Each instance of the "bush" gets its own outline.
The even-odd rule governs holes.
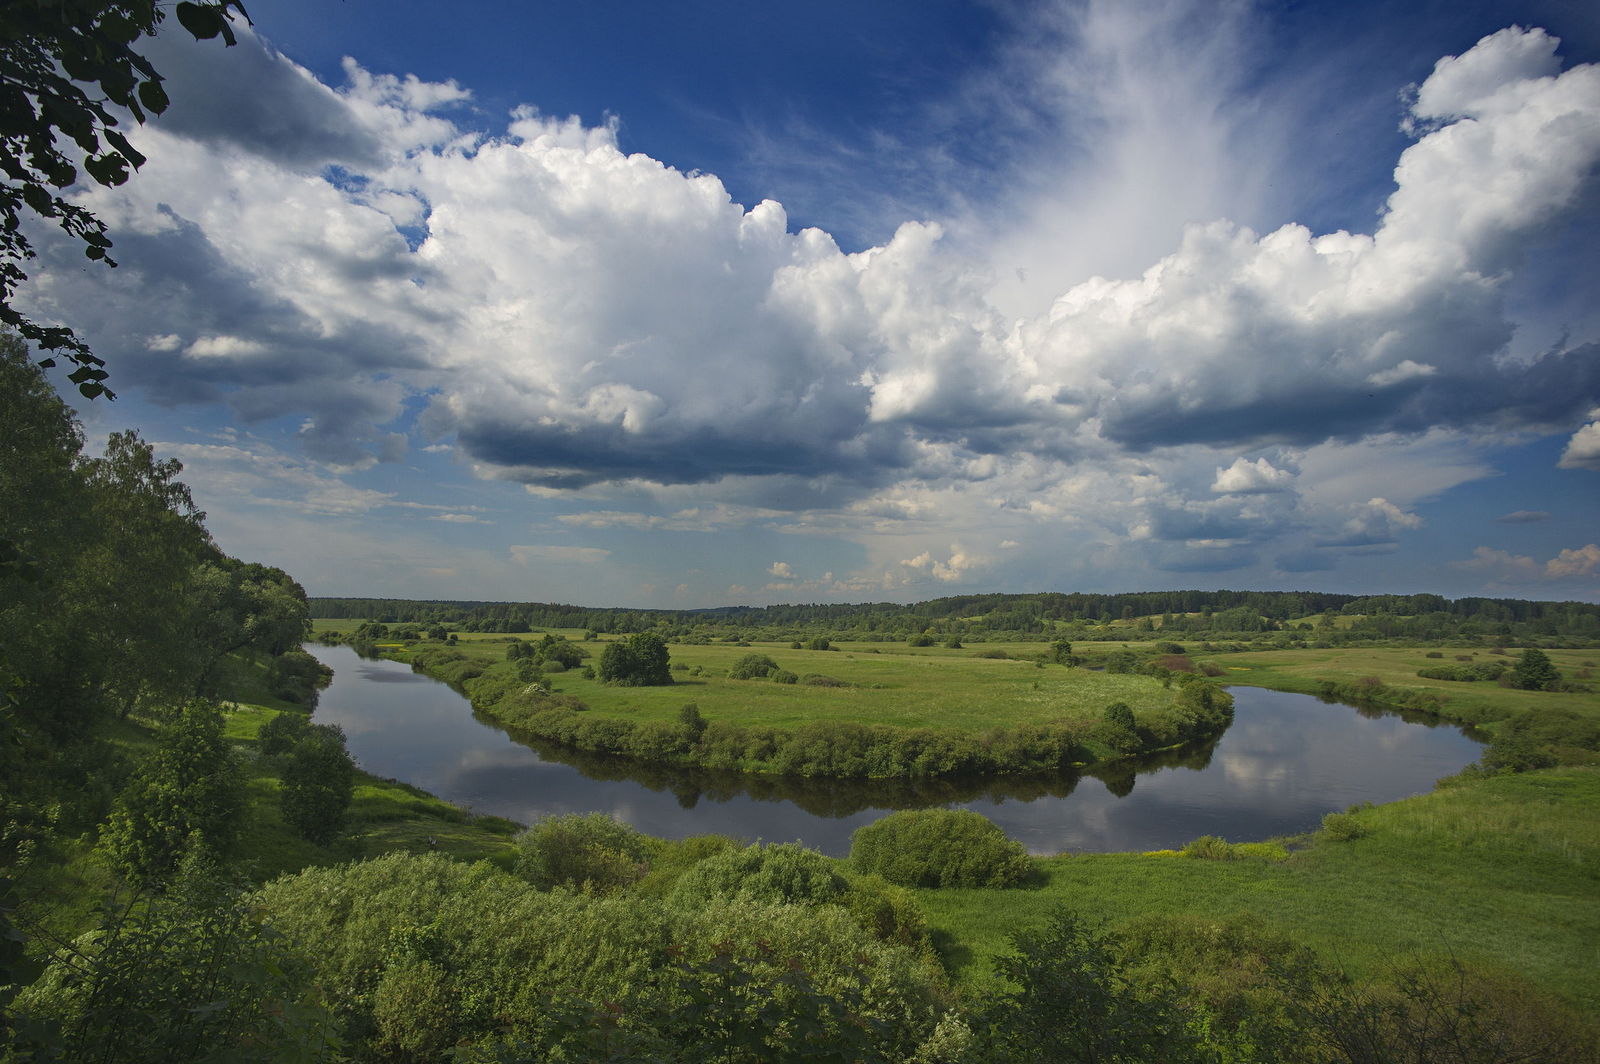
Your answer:
[[[759,844],[714,855],[694,866],[678,882],[668,898],[676,905],[698,907],[712,898],[735,898],[746,904],[798,904],[815,905],[841,901],[850,886],[836,868],[835,862],[820,853],[793,843]]]
[[[603,892],[627,886],[646,873],[654,840],[605,813],[555,815],[538,821],[517,837],[516,874],[542,890],[559,886],[582,887]]]
[[[918,634],[908,637],[907,642],[908,646],[913,647],[930,647],[936,644],[932,636],[924,634]]]
[[[777,663],[768,655],[757,653],[752,653],[739,657],[729,671],[728,678],[742,680],[766,677],[778,668]]]
[[[817,637],[810,640],[807,645],[807,649],[815,651],[828,651],[832,649],[831,644],[829,639],[825,637]]]
[[[1353,815],[1349,813],[1334,812],[1323,816],[1321,833],[1324,838],[1333,841],[1348,841],[1365,836],[1368,832],[1367,828]]]
[[[839,688],[852,686],[848,682],[828,675],[811,673],[800,677],[798,682],[802,685]]]
[[[299,712],[285,711],[277,714],[260,727],[257,738],[258,750],[263,756],[277,756],[288,752],[310,729],[309,718]]]
[[[851,862],[861,871],[879,875],[890,882],[908,886],[1006,887],[1021,883],[1032,874],[1032,863],[1021,845],[1005,836],[1000,827],[972,811],[932,809],[899,811],[859,829],[852,835]]]
[[[798,675],[791,671],[780,668],[773,671],[770,676],[771,681],[775,683],[786,684],[796,684],[798,681]]]
[[[1002,660],[1009,659],[1010,655],[1005,650],[998,648],[988,648],[976,652],[973,656],[977,658]]]
[[[1204,835],[1193,840],[1184,846],[1181,852],[1183,856],[1198,859],[1221,860],[1234,860],[1240,856],[1236,847],[1220,837],[1213,835]]]

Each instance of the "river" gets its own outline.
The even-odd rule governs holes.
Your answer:
[[[551,814],[603,810],[651,835],[670,838],[714,832],[767,842],[796,841],[835,856],[848,852],[850,832],[898,808],[945,804],[979,811],[1036,854],[1165,849],[1208,833],[1245,842],[1313,829],[1324,814],[1363,801],[1381,803],[1428,791],[1436,778],[1456,772],[1479,756],[1480,746],[1459,729],[1259,688],[1234,687],[1235,722],[1217,742],[1086,775],[897,783],[786,779],[669,769],[516,741],[500,728],[475,716],[467,700],[454,690],[395,661],[362,659],[347,647],[309,646],[307,650],[336,671],[333,683],[322,695],[314,719],[343,727],[352,756],[370,773],[411,783],[457,805],[527,823]]]

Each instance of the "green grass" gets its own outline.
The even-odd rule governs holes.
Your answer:
[[[597,713],[639,720],[675,720],[684,703],[694,702],[706,718],[748,726],[792,727],[818,720],[977,732],[995,727],[1099,719],[1108,703],[1124,701],[1138,714],[1168,708],[1178,693],[1150,677],[1106,674],[1052,664],[1040,669],[1033,660],[980,658],[977,653],[999,649],[1015,655],[1040,653],[1041,644],[983,644],[958,650],[940,647],[912,648],[897,644],[840,644],[836,651],[793,650],[785,642],[670,646],[671,661],[690,668],[673,671],[674,684],[661,687],[618,687],[583,678],[581,667],[548,677],[556,691],[579,698]],[[767,654],[783,668],[801,675],[819,673],[847,682],[850,687],[829,687],[729,679],[725,674],[740,657],[753,653]],[[490,663],[503,660],[508,637],[496,636],[462,643],[457,650]],[[597,665],[604,640],[584,644]]]
[[[1526,691],[1504,688],[1491,681],[1461,682],[1421,678],[1416,673],[1421,669],[1456,663],[1456,655],[1471,655],[1474,662],[1501,660],[1514,665],[1519,651],[1510,648],[1504,657],[1483,649],[1436,647],[1408,648],[1343,648],[1271,650],[1209,656],[1195,653],[1196,660],[1210,661],[1226,671],[1217,681],[1313,694],[1320,679],[1352,682],[1371,675],[1388,685],[1427,691],[1447,698],[1446,716],[1471,724],[1488,723],[1519,711],[1564,710],[1600,719],[1600,692],[1580,693]],[[1592,650],[1555,650],[1545,651],[1563,675],[1570,678],[1587,668],[1600,669],[1600,651]],[[1430,649],[1443,654],[1443,658],[1427,658]],[[1600,688],[1600,679],[1589,681]]]
[[[1445,955],[1522,975],[1592,1012],[1600,1003],[1600,769],[1569,768],[1474,780],[1355,814],[1369,834],[1347,842],[1317,841],[1286,859],[1203,860],[1162,854],[1090,854],[1040,860],[1043,881],[1029,890],[922,890],[917,894],[944,945],[947,961],[962,980],[978,986],[990,981],[992,958],[1007,952],[1010,933],[1042,923],[1052,907],[1067,906],[1113,925],[1150,913],[1218,918],[1252,914],[1360,973],[1376,973],[1402,954]]]

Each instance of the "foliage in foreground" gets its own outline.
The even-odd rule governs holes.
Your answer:
[[[627,1048],[646,1059],[736,1061],[819,1059],[828,1053],[853,1060],[905,1060],[930,1032],[950,998],[941,974],[914,951],[876,940],[843,907],[762,904],[716,897],[686,907],[644,896],[543,892],[485,864],[466,866],[437,856],[395,855],[368,862],[305,872],[270,883],[256,898],[273,924],[297,941],[317,944],[313,962],[348,1039],[369,1044],[381,1059],[435,1059],[449,1046],[512,1050],[512,1059],[594,1059],[586,1054]]]

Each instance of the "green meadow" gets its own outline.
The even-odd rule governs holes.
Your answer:
[[[1323,833],[1290,842],[1293,850],[1281,859],[1256,857],[1216,860],[1173,853],[1064,855],[1037,861],[1040,879],[1029,887],[1008,890],[946,889],[917,891],[948,965],[968,985],[985,985],[993,980],[992,960],[1009,951],[1008,937],[1018,929],[1041,924],[1053,907],[1066,906],[1116,928],[1154,914],[1213,926],[1254,923],[1285,933],[1359,974],[1377,976],[1406,955],[1449,957],[1530,980],[1592,1014],[1600,1005],[1600,770],[1580,767],[1461,779],[1424,796],[1354,811],[1360,837],[1339,841]]]

